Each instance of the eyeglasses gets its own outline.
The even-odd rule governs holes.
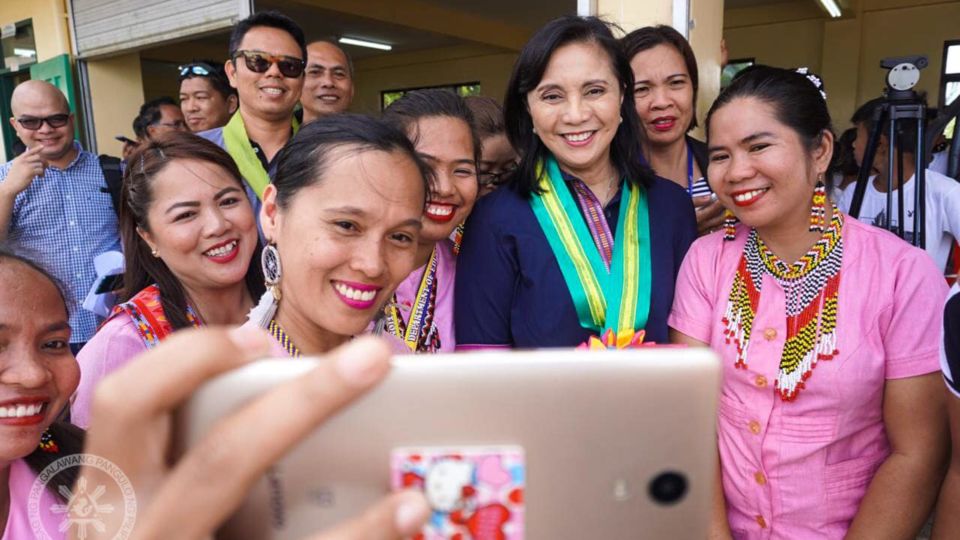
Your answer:
[[[305,66],[304,60],[294,57],[282,55],[278,56],[271,55],[261,52],[240,50],[235,53],[233,57],[234,62],[240,55],[244,58],[246,67],[250,70],[256,73],[264,73],[268,71],[272,64],[276,64],[280,72],[284,77],[291,78],[299,78],[303,73]]]
[[[502,170],[498,172],[478,172],[478,180],[481,187],[496,187],[504,184],[509,176],[516,171],[517,167],[516,163],[511,163]]]
[[[190,63],[192,64],[183,65],[178,67],[181,79],[192,75],[205,77],[213,75],[215,71],[213,67],[205,63]]]
[[[68,123],[70,116],[69,114],[60,113],[60,114],[51,115],[46,117],[41,117],[23,116],[17,119],[17,122],[24,128],[31,131],[38,130],[42,127],[43,123],[47,123],[52,128],[59,128],[64,126]]]

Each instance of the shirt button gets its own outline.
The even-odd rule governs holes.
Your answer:
[[[755,385],[759,388],[763,388],[767,386],[767,378],[761,375],[758,375],[755,379]]]
[[[75,226],[75,221],[71,220],[70,222],[69,220],[69,225],[71,226]]]
[[[772,341],[777,338],[777,333],[776,329],[772,328],[766,328],[763,332],[763,334],[764,338],[768,341]]]
[[[755,420],[751,420],[748,425],[751,432],[756,435],[761,433],[761,426],[759,422]]]
[[[757,523],[760,527],[765,529],[767,526],[767,524],[763,516],[759,515],[756,516],[756,521]]]
[[[763,473],[759,471],[755,473],[754,477],[757,484],[762,486],[766,484],[767,480],[764,474]]]
[[[74,252],[78,252],[79,251],[79,247],[74,247],[73,250]]]
[[[67,195],[64,197],[68,200],[71,200],[71,195]]]

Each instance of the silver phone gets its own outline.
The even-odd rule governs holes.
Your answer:
[[[394,489],[409,485],[425,489],[435,512],[424,538],[447,538],[449,531],[459,530],[462,538],[548,539],[623,538],[705,538],[711,508],[717,461],[715,425],[720,371],[719,359],[707,349],[652,347],[623,351],[538,350],[395,357],[391,373],[380,386],[321,427],[275,465],[253,489],[238,512],[223,526],[220,538],[295,539],[319,531],[358,514]],[[174,437],[180,452],[197,442],[215,421],[272,386],[303,373],[321,359],[265,359],[208,382],[179,413]],[[469,461],[471,456],[481,456],[471,466],[450,461]],[[490,501],[501,501],[495,513],[479,514],[494,507]],[[498,477],[490,462],[509,474]]]

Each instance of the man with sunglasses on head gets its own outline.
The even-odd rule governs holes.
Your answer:
[[[93,259],[104,252],[120,250],[117,219],[101,166],[96,155],[82,149],[74,139],[74,119],[65,96],[55,87],[46,81],[32,80],[17,85],[11,97],[11,124],[27,148],[23,154],[0,167],[0,242],[7,241],[30,253],[64,285],[68,303],[78,306],[70,312],[71,348],[76,352],[95,332],[97,321],[93,313],[79,307],[96,278]]]
[[[202,60],[179,66],[179,91],[180,107],[189,129],[195,133],[225,126],[238,107],[237,91],[231,87],[224,71],[224,67],[212,61]]]
[[[239,22],[234,26],[229,43],[230,58],[225,64],[225,70],[231,86],[237,89],[239,97],[239,110],[224,127],[199,133],[204,137],[222,146],[233,158],[244,177],[252,194],[259,198],[275,170],[275,156],[299,128],[293,114],[303,86],[306,52],[305,39],[302,29],[289,17],[274,11],[265,11],[253,15]]]

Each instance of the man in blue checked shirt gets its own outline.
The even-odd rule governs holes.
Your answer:
[[[31,80],[16,86],[11,101],[13,116],[10,121],[27,150],[17,158],[0,166],[0,239],[19,249],[49,270],[64,286],[70,308],[71,348],[76,352],[95,332],[97,321],[94,314],[81,308],[81,303],[96,277],[93,260],[99,254],[120,248],[117,219],[97,156],[82,149],[74,139],[74,120],[65,97],[56,87],[44,81]]]

